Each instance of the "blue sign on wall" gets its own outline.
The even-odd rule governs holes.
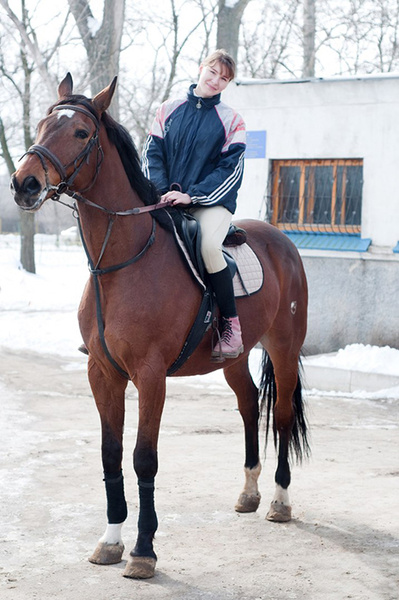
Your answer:
[[[266,158],[266,130],[260,130],[258,131],[247,131],[246,135],[247,149],[246,147],[245,157],[246,159],[251,158]]]

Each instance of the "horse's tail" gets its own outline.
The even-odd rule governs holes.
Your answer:
[[[289,447],[291,457],[295,456],[298,463],[304,458],[310,455],[310,448],[308,440],[308,428],[302,391],[301,377],[300,374],[301,364],[299,361],[298,370],[297,384],[292,398],[294,411],[294,422]],[[266,417],[266,436],[265,449],[267,445],[271,416],[275,406],[277,397],[277,391],[273,364],[266,350],[263,350],[262,365],[262,372],[259,390],[260,406],[260,417]],[[277,431],[274,419],[273,420],[273,435],[275,448],[277,448]]]

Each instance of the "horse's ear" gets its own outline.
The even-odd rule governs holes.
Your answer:
[[[93,98],[92,103],[95,108],[100,114],[104,112],[108,108],[110,104],[115,91],[117,81],[117,77],[114,77],[113,81]]]
[[[59,99],[66,97],[71,95],[73,90],[73,82],[71,74],[68,72],[64,79],[61,82],[58,87],[58,95]]]

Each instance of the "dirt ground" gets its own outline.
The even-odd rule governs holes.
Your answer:
[[[61,358],[0,350],[1,433],[0,460],[0,599],[5,600],[61,599],[66,600],[201,600],[315,600],[324,599],[393,600],[399,598],[399,428],[399,402],[309,395],[307,400],[311,430],[312,458],[303,465],[294,467],[291,489],[293,520],[285,525],[264,520],[273,492],[274,450],[270,446],[260,480],[261,506],[256,514],[238,515],[233,508],[243,484],[243,430],[233,395],[223,386],[190,384],[190,380],[170,379],[159,448],[160,466],[156,489],[159,528],[156,540],[158,559],[156,576],[152,580],[138,581],[122,578],[125,562],[111,567],[96,566],[87,561],[105,527],[105,499],[100,458],[99,421],[82,365],[84,357],[77,357],[75,364]],[[132,385],[128,392],[124,468],[130,516],[124,528],[125,557],[136,542],[137,494],[132,462],[138,401]]]

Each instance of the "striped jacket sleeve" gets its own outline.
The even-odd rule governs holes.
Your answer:
[[[164,130],[165,108],[162,104],[158,109],[149,134],[144,145],[142,155],[142,170],[146,177],[152,181],[160,194],[166,193],[169,189],[169,183],[167,173],[164,145]]]
[[[242,181],[244,164],[245,142],[245,125],[239,114],[235,113],[218,162],[215,169],[202,181],[190,187],[187,192],[191,197],[193,204],[199,204],[204,206],[223,205],[230,206],[232,198],[235,200]]]

